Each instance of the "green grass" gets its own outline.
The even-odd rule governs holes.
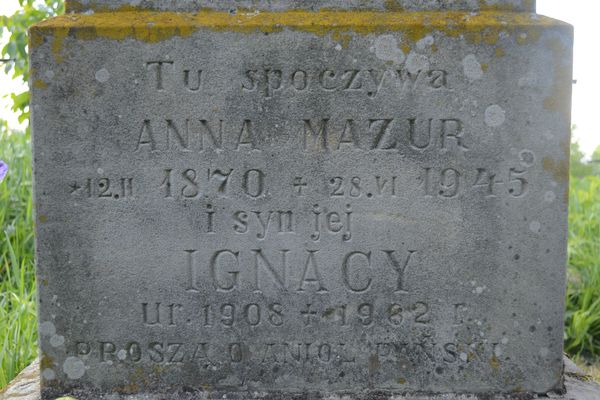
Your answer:
[[[565,325],[565,349],[569,354],[583,356],[594,359],[600,356],[600,176],[587,176],[583,178],[572,178],[570,194],[569,227],[569,260],[567,306]]]
[[[30,141],[27,135],[2,133],[0,128],[0,158],[9,164],[9,173],[0,186],[0,389],[4,386],[37,356],[37,332],[34,265],[33,218],[31,192],[32,186],[30,162],[31,162]],[[587,176],[582,178],[572,178],[571,185],[569,219],[569,271],[566,318],[565,323],[565,346],[568,353],[576,357],[579,362],[593,364],[587,369],[595,372],[600,380],[600,368],[597,362],[600,358],[600,176]]]
[[[37,354],[37,332],[34,263],[33,213],[31,193],[32,186],[31,169],[31,154],[29,138],[23,134],[8,135],[0,130],[0,158],[9,164],[9,170],[6,177],[0,184],[0,388],[4,387],[16,374],[33,360]]]

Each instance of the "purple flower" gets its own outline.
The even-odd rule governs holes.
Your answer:
[[[4,161],[0,160],[0,182],[2,182],[8,171],[8,166]]]

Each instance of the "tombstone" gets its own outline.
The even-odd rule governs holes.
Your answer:
[[[450,398],[455,394],[523,396],[563,391],[562,337],[565,279],[570,113],[572,27],[536,14],[534,0],[456,1],[397,0],[339,1],[82,0],[68,2],[68,14],[35,25],[31,30],[32,99],[42,391],[44,400],[70,394],[78,399],[119,398],[169,399],[224,398],[369,398]]]

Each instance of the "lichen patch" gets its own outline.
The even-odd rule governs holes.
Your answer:
[[[63,372],[67,375],[69,379],[73,379],[75,380],[81,378],[85,373],[85,365],[81,359],[77,357],[68,357],[65,361],[63,365]]]
[[[479,62],[474,54],[469,54],[462,60],[463,70],[464,74],[469,80],[474,81],[481,79],[483,76],[483,69],[481,63]]]
[[[397,38],[393,35],[389,34],[387,35],[381,35],[376,38],[373,47],[376,57],[384,61],[391,61],[397,63],[402,63],[405,59],[405,55],[403,51],[399,48]]]
[[[498,105],[491,105],[486,109],[485,114],[485,123],[490,127],[495,128],[500,126],[505,123],[506,118],[506,114],[503,108]]]

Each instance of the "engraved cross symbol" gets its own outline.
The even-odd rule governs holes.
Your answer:
[[[82,187],[76,182],[73,183],[69,185],[71,190],[70,193],[71,194],[72,194],[78,191]]]
[[[317,312],[311,310],[311,305],[313,304],[307,304],[306,309],[307,310],[301,311],[301,313],[305,319],[305,326],[310,326],[311,324],[312,318],[316,317],[317,313]]]
[[[303,191],[302,193],[303,188],[307,186],[307,184],[303,179],[302,177],[295,177],[294,181],[293,182],[293,186],[297,189],[297,193],[299,196],[303,196]]]

